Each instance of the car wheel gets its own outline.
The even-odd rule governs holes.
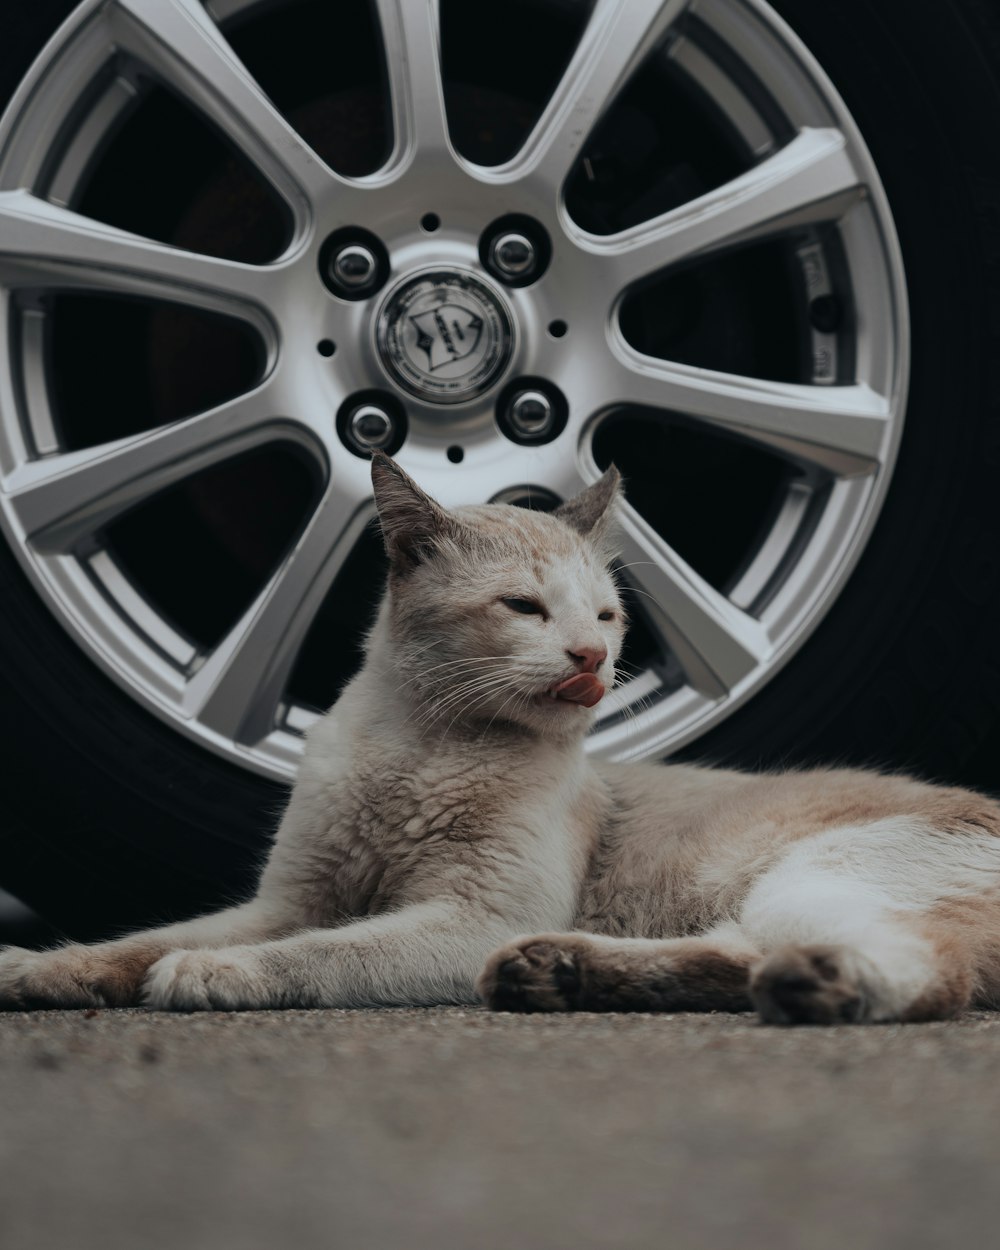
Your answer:
[[[310,727],[354,670],[384,570],[372,516],[367,456],[382,446],[446,504],[497,499],[545,508],[572,494],[614,459],[628,479],[620,572],[632,615],[625,682],[604,705],[589,747],[615,760],[685,753],[755,764],[815,758],[873,760],[954,775],[997,719],[990,622],[998,591],[990,481],[995,455],[996,162],[974,128],[997,111],[1000,20],[985,3],[963,0],[943,15],[845,0],[834,23],[806,0],[511,0],[487,27],[479,8],[452,0],[256,3],[234,0],[87,0],[82,5],[34,5],[0,57],[0,262],[5,358],[0,381],[0,637],[10,819],[1,834],[0,883],[78,937],[196,910],[249,889]]]

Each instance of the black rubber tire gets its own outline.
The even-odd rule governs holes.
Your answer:
[[[990,785],[1000,781],[991,753],[1000,720],[1000,666],[993,658],[1000,597],[999,514],[993,479],[1000,461],[1000,378],[995,368],[1000,330],[1000,153],[979,135],[1000,116],[1000,12],[986,0],[955,0],[947,6],[892,0],[841,0],[836,13],[812,0],[773,0],[835,81],[867,140],[888,192],[903,248],[910,294],[913,337],[911,400],[898,468],[877,530],[842,597],[800,653],[753,701],[686,754],[754,765],[807,761],[871,762]],[[87,660],[34,594],[10,551],[0,545],[0,720],[6,764],[0,847],[0,883],[70,935],[91,939],[132,926],[196,912],[249,891],[285,792],[199,749],[146,713]],[[0,105],[8,99],[50,33],[73,6],[70,0],[37,0],[28,8],[7,0],[0,63]]]
[[[1000,610],[1000,497],[995,486],[1000,457],[1000,376],[996,368],[1000,324],[1000,148],[984,138],[1000,115],[1000,9],[988,0],[959,0],[946,6],[897,0],[841,0],[836,12],[811,0],[771,0],[828,72],[861,129],[888,194],[904,257],[912,328],[912,368],[904,437],[890,491],[872,539],[843,594],[799,654],[746,708],[696,744],[696,755],[748,765],[843,761],[881,765],[996,789],[1000,782],[1000,666],[997,662],[997,622]]]
[[[84,941],[110,936],[127,929],[195,914],[250,894],[286,795],[285,788],[230,765],[193,745],[144,711],[93,665],[44,607],[6,544],[0,539],[0,733],[4,757],[4,816],[0,824],[0,887],[16,896],[62,933]],[[75,6],[75,0],[35,0],[29,7],[7,0],[2,5],[4,38],[0,46],[0,109],[5,105],[52,33]]]

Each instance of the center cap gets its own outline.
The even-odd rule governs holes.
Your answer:
[[[379,355],[390,376],[409,392],[441,405],[463,402],[487,390],[506,366],[513,346],[513,323],[509,312],[493,289],[470,273],[449,269],[424,272],[400,284],[389,296],[379,314],[376,335]]]

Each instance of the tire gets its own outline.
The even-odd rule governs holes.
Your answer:
[[[843,761],[904,768],[944,780],[1000,785],[990,760],[1000,718],[1000,668],[994,660],[995,621],[1000,599],[997,504],[992,479],[1000,459],[1000,384],[994,366],[1000,323],[1000,160],[977,136],[982,122],[1000,115],[1000,14],[981,0],[958,0],[947,8],[842,0],[836,22],[811,0],[774,0],[773,6],[812,52],[838,89],[865,138],[886,190],[902,251],[910,302],[912,366],[904,436],[881,516],[848,583],[806,643],[751,700],[683,751],[686,756],[754,766]],[[83,940],[204,910],[249,892],[286,794],[285,786],[214,756],[148,712],[88,659],[44,604],[6,543],[0,542],[0,717],[7,762],[5,820],[0,831],[0,884],[69,935]],[[65,2],[35,3],[8,20],[0,62],[0,106],[10,98],[50,34],[74,6]]]
[[[866,137],[891,204],[906,267],[911,319],[912,367],[905,432],[891,487],[877,526],[849,585],[803,651],[747,708],[697,744],[696,755],[744,764],[850,762],[914,771],[926,777],[999,788],[1000,671],[995,660],[996,623],[1000,603],[1000,515],[994,483],[1000,456],[1000,382],[995,369],[1000,301],[1000,167],[995,151],[978,139],[977,120],[995,117],[1000,106],[1000,18],[994,5],[966,0],[949,8],[947,20],[931,6],[849,0],[832,24],[807,0],[779,0],[775,6],[823,63]]]
[[[0,542],[0,727],[5,755],[6,803],[0,834],[0,884],[68,936],[78,940],[98,940],[132,928],[195,914],[250,892],[285,795],[283,788],[209,757],[144,713],[87,660],[40,602],[6,544]],[[45,0],[28,8],[10,4],[0,62],[0,103],[8,101],[55,28],[75,8],[71,0]]]

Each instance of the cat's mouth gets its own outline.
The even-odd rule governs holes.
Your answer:
[[[596,705],[605,694],[605,685],[594,673],[578,673],[551,686],[538,697],[543,703],[549,701],[570,703],[590,708]]]

